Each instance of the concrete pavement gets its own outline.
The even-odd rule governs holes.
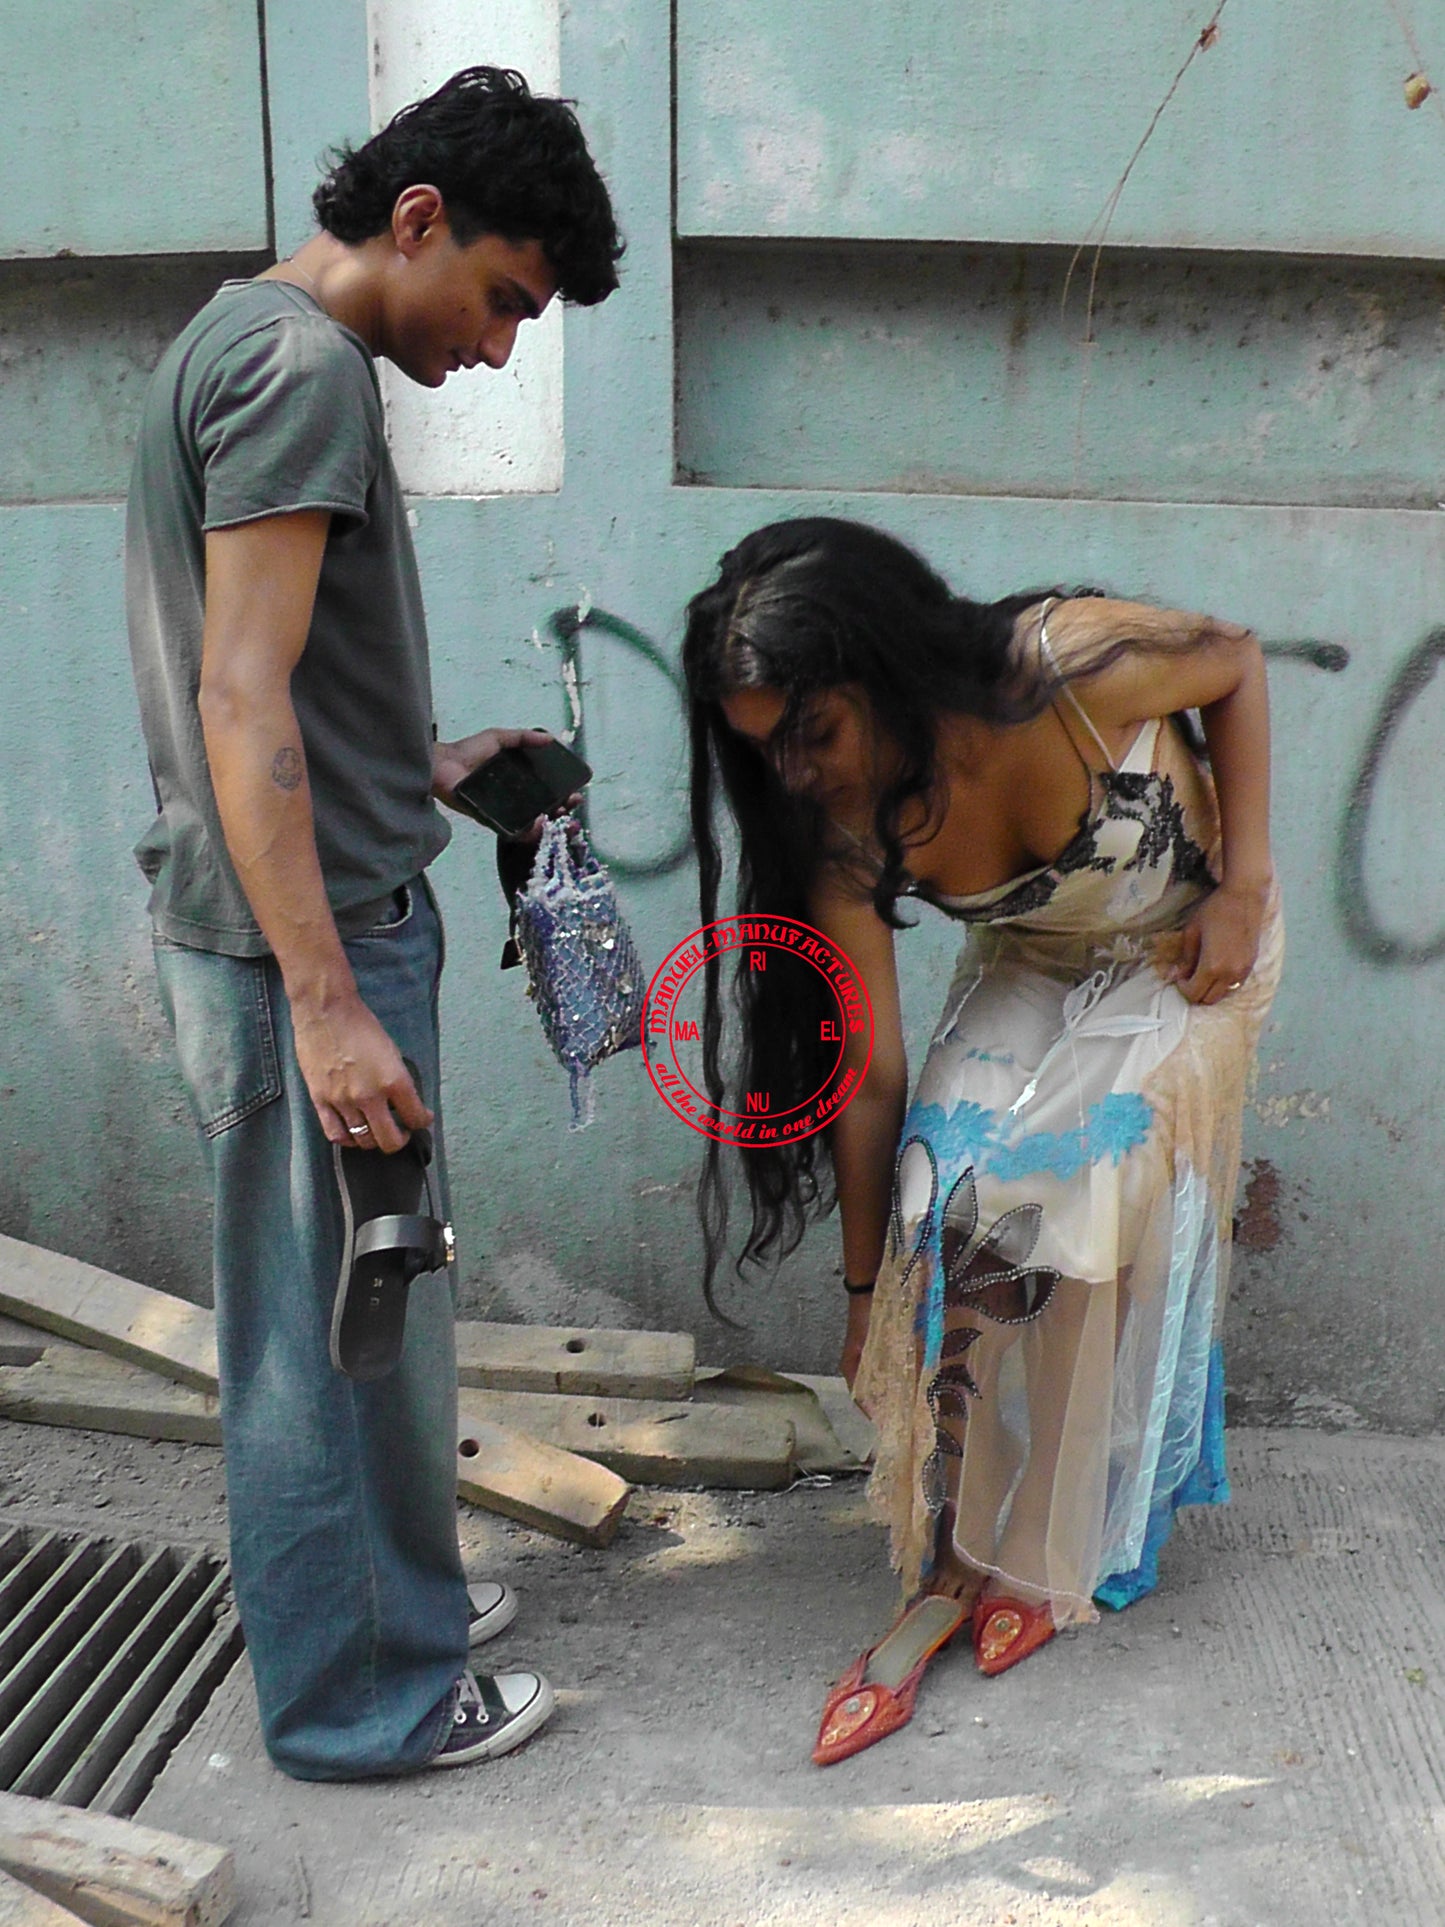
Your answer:
[[[1183,1515],[1153,1598],[1055,1643],[1009,1675],[985,1682],[960,1652],[933,1667],[911,1728],[848,1763],[822,1772],[807,1761],[825,1683],[887,1624],[895,1594],[857,1482],[775,1495],[640,1493],[613,1549],[585,1553],[467,1512],[463,1530],[470,1571],[508,1577],[523,1596],[518,1624],[488,1651],[490,1664],[538,1663],[560,1689],[557,1717],[530,1745],[501,1762],[394,1783],[308,1788],[284,1780],[263,1759],[244,1666],[236,1671],[154,1788],[139,1817],[235,1847],[243,1899],[236,1926],[537,1927],[792,1927],[1350,1927],[1445,1922],[1445,1599],[1442,1594],[1445,1441],[1285,1431],[1231,1433],[1232,1507]]]

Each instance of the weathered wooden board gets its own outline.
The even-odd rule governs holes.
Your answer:
[[[30,1365],[0,1366],[0,1417],[59,1426],[87,1428],[147,1438],[216,1445],[222,1442],[218,1399],[215,1395],[182,1386],[113,1357],[52,1339],[38,1361]]]
[[[796,1434],[795,1461],[798,1472],[833,1475],[864,1471],[871,1462],[875,1445],[873,1426],[853,1402],[842,1376],[824,1377],[793,1373],[785,1375],[753,1364],[698,1372],[694,1396],[697,1402],[783,1417],[793,1424]]]
[[[0,1793],[0,1869],[18,1877],[95,1927],[220,1927],[236,1905],[234,1856],[224,1848],[102,1814],[8,1793]]]
[[[0,1312],[206,1393],[216,1391],[218,1371],[213,1313],[186,1301],[49,1250],[0,1235]]]
[[[194,1443],[221,1444],[218,1399],[160,1379],[155,1374],[53,1338],[37,1364],[0,1368],[0,1417]],[[493,1421],[469,1418],[459,1434],[458,1491],[467,1500],[567,1540],[601,1546],[613,1538],[630,1490],[624,1480],[599,1465]]]
[[[457,1483],[460,1496],[491,1511],[573,1542],[602,1547],[610,1543],[622,1518],[631,1488],[625,1479],[603,1466],[473,1412],[462,1412],[458,1421]]]
[[[86,1927],[83,1918],[0,1869],[0,1927]]]
[[[0,1364],[9,1365],[34,1363],[41,1356],[47,1343],[51,1342],[50,1335],[0,1313]]]
[[[695,1341],[690,1333],[568,1328],[460,1320],[456,1328],[459,1385],[484,1389],[679,1400],[691,1396],[695,1367]]]
[[[0,1313],[204,1392],[217,1390],[217,1367],[214,1313],[183,1300],[46,1249],[0,1235]],[[484,1388],[654,1398],[686,1398],[692,1391],[696,1341],[682,1333],[565,1328],[464,1321],[457,1326],[459,1384]]]
[[[489,1419],[525,1432],[533,1438],[587,1456],[635,1483],[747,1489],[774,1489],[790,1482],[794,1469],[795,1428],[785,1418],[718,1405],[580,1397],[571,1395],[465,1390],[459,1393],[461,1408],[471,1420]]]
[[[841,1375],[817,1375],[796,1373],[789,1374],[810,1390],[818,1400],[833,1433],[848,1456],[857,1462],[860,1469],[872,1465],[877,1445],[876,1432],[872,1422],[855,1403],[847,1384]]]

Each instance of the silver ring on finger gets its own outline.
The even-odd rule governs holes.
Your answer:
[[[352,1124],[347,1126],[348,1132],[354,1137],[362,1137],[370,1134],[371,1128],[368,1122],[363,1122],[359,1124]]]

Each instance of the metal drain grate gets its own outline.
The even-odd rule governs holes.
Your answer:
[[[0,1524],[0,1788],[125,1816],[133,1815],[176,1743],[186,1734],[242,1647],[241,1630],[230,1599],[228,1565],[215,1553],[102,1539],[71,1531]]]

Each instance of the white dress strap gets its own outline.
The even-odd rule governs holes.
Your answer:
[[[1153,770],[1158,738],[1164,719],[1156,717],[1142,724],[1135,739],[1123,761],[1118,767],[1121,772],[1134,772],[1145,774]]]
[[[1066,680],[1062,685],[1062,693],[1089,733],[1111,772],[1117,773],[1120,766],[1114,760],[1100,734],[1075,694],[1070,684]],[[1059,673],[1059,664],[1047,638],[1047,619],[1058,600],[1054,599],[1047,603],[1041,620],[1039,635],[1040,649],[1054,670]]]

